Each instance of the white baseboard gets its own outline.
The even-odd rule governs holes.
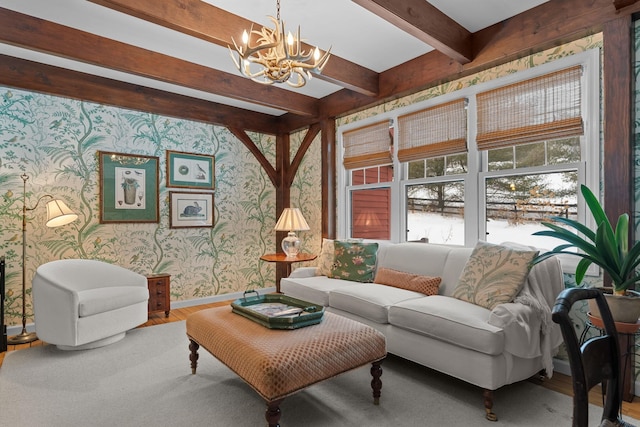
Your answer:
[[[213,303],[224,301],[233,300],[243,297],[244,293],[242,292],[235,292],[237,293],[232,293],[201,298],[188,300],[171,302],[171,308],[181,308],[194,306]],[[270,288],[265,288],[258,291],[260,294],[271,293],[275,292],[276,288],[274,286]]]
[[[233,293],[213,296],[188,300],[171,302],[171,309],[175,309],[219,302],[223,301],[234,300],[243,297],[244,293],[242,292]],[[7,326],[7,334],[9,337],[21,333],[22,329],[22,325],[14,325],[12,326]],[[258,290],[260,294],[275,292],[275,287],[268,288]],[[35,326],[33,322],[26,325],[27,332],[35,332]]]

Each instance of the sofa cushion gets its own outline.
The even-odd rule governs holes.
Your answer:
[[[377,270],[374,280],[374,283],[391,286],[422,293],[426,295],[436,295],[438,292],[438,288],[441,281],[441,277],[434,277],[412,274],[382,267]]]
[[[504,332],[501,328],[491,325],[487,322],[491,312],[486,308],[453,298],[439,295],[435,295],[401,302],[389,307],[388,320],[393,326],[401,328],[453,344],[490,355],[497,355],[504,352],[505,344],[505,337]]]
[[[490,310],[499,304],[511,302],[522,288],[530,268],[530,262],[538,255],[538,251],[530,250],[523,250],[479,241],[475,247],[461,274],[460,279],[453,293],[453,297],[482,306]]]
[[[78,297],[78,303],[79,317],[85,317],[114,310],[147,301],[149,296],[147,287],[127,286],[117,286],[115,287],[105,287],[86,290],[77,293]]]
[[[329,305],[334,308],[348,312],[382,324],[388,323],[388,311],[389,307],[400,302],[408,299],[425,298],[423,294],[416,292],[398,288],[372,283],[360,283],[355,285],[335,289],[329,292]]]
[[[329,292],[334,289],[339,289],[344,287],[357,285],[357,282],[338,279],[331,279],[324,276],[312,276],[314,277],[296,278],[281,278],[280,290],[286,295],[316,304],[325,306],[329,306]]]
[[[335,255],[334,263],[329,277],[342,279],[359,282],[373,282],[376,263],[376,256],[378,248],[378,243],[355,243],[339,241],[334,241]]]

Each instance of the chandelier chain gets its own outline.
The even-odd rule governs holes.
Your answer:
[[[280,0],[277,0],[277,20],[280,21]]]

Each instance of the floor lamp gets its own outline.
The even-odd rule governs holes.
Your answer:
[[[23,196],[22,219],[22,330],[20,334],[7,338],[7,344],[14,345],[29,343],[37,340],[36,332],[28,333],[26,329],[26,266],[25,262],[26,258],[26,212],[35,210],[42,199],[48,197],[53,199],[47,203],[47,220],[45,225],[48,227],[55,227],[67,224],[77,219],[77,215],[61,200],[55,199],[49,194],[40,197],[33,208],[27,208],[26,203],[26,183],[29,178],[27,174],[22,174],[21,177],[23,181]]]

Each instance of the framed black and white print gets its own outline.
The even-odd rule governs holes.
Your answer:
[[[100,223],[117,223],[138,222],[159,223],[158,185],[159,167],[159,161],[158,157],[133,154],[128,154],[99,151],[99,181]]]
[[[170,218],[170,228],[213,227],[214,218],[213,217],[213,205],[214,197],[212,193],[184,192],[169,192]]]
[[[167,187],[172,187],[202,189],[211,190],[215,189],[215,156],[209,155],[187,153],[168,150],[166,152],[167,180]]]

